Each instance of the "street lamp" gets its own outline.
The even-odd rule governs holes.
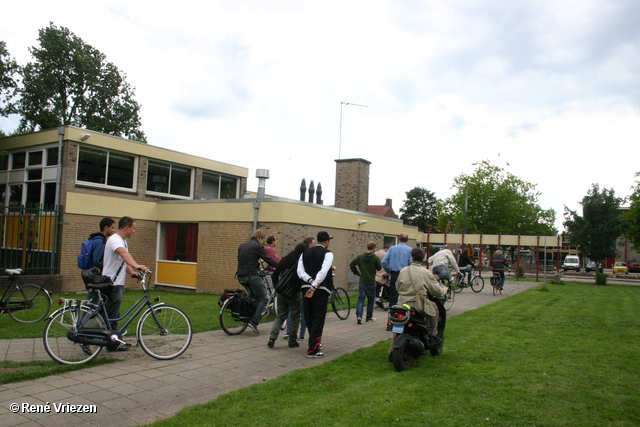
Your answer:
[[[349,105],[361,107],[368,107],[365,105],[355,104],[353,103],[341,102],[340,121],[340,126],[339,145],[339,154],[338,159],[341,159],[341,139],[342,121],[342,106],[345,105]]]

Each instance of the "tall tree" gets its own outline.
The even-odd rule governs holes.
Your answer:
[[[405,193],[407,198],[403,201],[404,205],[400,208],[401,218],[405,224],[412,225],[418,227],[419,231],[426,232],[433,232],[437,224],[438,212],[438,201],[433,192],[421,187],[416,187]]]
[[[616,239],[621,236],[624,230],[622,214],[619,208],[624,199],[616,197],[613,189],[600,188],[598,184],[594,184],[580,203],[582,207],[582,215],[565,207],[565,220],[564,224],[570,244],[579,247],[581,252],[591,260],[602,263],[608,258],[615,257],[616,253]]]
[[[31,131],[56,127],[63,125],[71,125],[145,142],[145,135],[140,128],[139,105],[134,99],[134,89],[126,82],[125,77],[114,64],[106,61],[106,56],[63,27],[58,28],[51,22],[49,27],[39,30],[40,47],[33,47],[29,49],[35,61],[26,65],[23,70],[23,87],[18,107],[21,116],[20,131]]]
[[[6,44],[4,41],[0,41],[0,116],[5,117],[16,112],[15,107],[12,100],[17,90],[18,85],[15,77],[19,71],[19,67],[14,59],[10,55],[6,48]]]
[[[438,224],[441,229],[460,233],[465,232],[475,234],[552,235],[558,233],[554,225],[556,213],[553,209],[542,209],[538,204],[539,193],[536,189],[536,184],[529,183],[497,166],[491,164],[487,159],[477,164],[476,170],[470,175],[462,174],[454,179],[453,188],[457,189],[456,193],[441,203]]]
[[[640,181],[636,181],[632,194],[630,197],[630,209],[624,217],[625,221],[625,234],[628,239],[636,250],[640,251]],[[636,173],[636,177],[640,177],[640,172]]]

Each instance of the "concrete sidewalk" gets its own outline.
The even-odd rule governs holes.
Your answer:
[[[392,333],[386,331],[386,312],[376,308],[374,315],[378,321],[357,325],[353,308],[350,317],[342,322],[332,313],[327,314],[323,343],[324,359],[309,359],[305,357],[307,343],[302,342],[300,348],[290,349],[285,339],[279,339],[273,349],[267,348],[268,334],[272,323],[260,324],[261,335],[257,336],[248,330],[238,336],[228,336],[222,331],[205,332],[194,335],[192,344],[182,357],[169,361],[161,361],[150,358],[137,346],[126,353],[108,353],[104,350],[99,357],[115,357],[123,359],[117,363],[92,367],[82,370],[20,383],[0,385],[0,416],[2,426],[80,426],[119,427],[143,424],[172,416],[185,407],[210,401],[223,394],[257,383],[270,380],[290,371],[314,366],[390,338]],[[541,283],[507,281],[503,295],[493,296],[487,277],[483,291],[477,295],[468,288],[456,295],[455,303],[448,313],[449,317],[471,310],[536,286]],[[0,340],[0,360],[49,360],[41,339],[22,339],[18,340]],[[61,409],[71,409],[71,405],[88,405],[89,413],[61,413]],[[22,405],[41,405],[42,409],[50,408],[50,412],[27,412]],[[19,404],[18,412],[12,411],[12,404]],[[211,315],[218,315],[214,309]]]

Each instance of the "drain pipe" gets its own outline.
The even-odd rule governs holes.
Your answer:
[[[253,203],[254,215],[254,219],[253,228],[256,232],[258,225],[258,214],[260,206],[260,200],[265,198],[265,189],[266,179],[270,179],[270,171],[266,169],[256,169],[256,176],[259,180],[258,187],[257,201],[256,199]]]

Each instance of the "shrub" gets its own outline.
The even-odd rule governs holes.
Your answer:
[[[607,284],[607,275],[601,272],[596,272],[596,285],[606,286]]]

